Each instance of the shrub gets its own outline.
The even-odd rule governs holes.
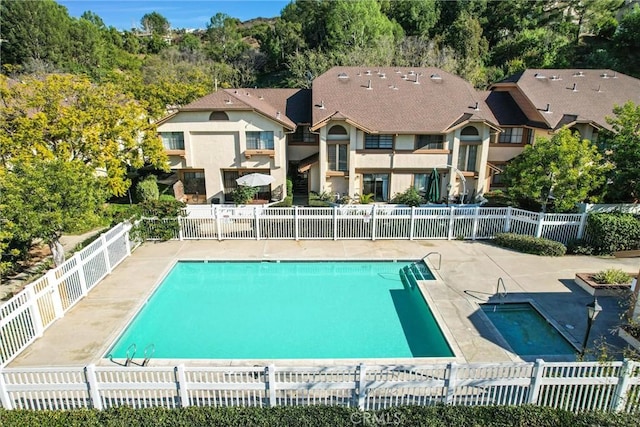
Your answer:
[[[529,236],[510,233],[502,233],[496,235],[493,241],[496,245],[507,248],[516,250],[520,252],[546,256],[563,256],[566,252],[566,248],[562,243],[543,238],[538,238]]]
[[[258,187],[252,187],[240,185],[232,192],[232,198],[235,204],[246,204],[256,195],[258,191]]]
[[[359,195],[358,200],[360,204],[369,204],[374,201],[374,194],[372,193],[368,193],[370,194],[365,194]]]
[[[589,242],[584,239],[573,239],[568,242],[567,247],[567,253],[577,255],[593,255],[594,249]]]
[[[138,217],[155,218],[152,220],[142,220],[136,225],[132,231],[132,236],[137,239],[142,240],[150,238],[159,239],[163,241],[172,239],[179,233],[180,227],[177,217],[185,215],[182,210],[186,204],[175,199],[170,200],[149,200],[139,205]]]
[[[141,181],[136,185],[136,189],[135,191],[137,200],[140,202],[144,202],[150,200],[159,200],[159,190],[157,182],[157,179],[155,175],[148,175],[145,179]]]
[[[158,200],[161,201],[168,202],[176,200],[176,199],[173,195],[167,194],[161,194]]]
[[[640,249],[640,219],[632,214],[614,212],[616,213],[610,213],[590,214],[587,219],[587,226],[586,235],[590,244],[594,247],[595,253],[600,254],[610,254],[615,251]]]
[[[607,269],[597,273],[593,275],[593,279],[596,283],[603,284],[626,284],[631,282],[632,276],[623,271],[619,269]]]
[[[293,181],[289,178],[287,178],[286,181],[286,192],[287,196],[289,196],[293,197]]]
[[[270,206],[277,207],[291,207],[293,204],[293,196],[291,195],[287,195],[284,200],[278,203],[277,203]]]
[[[391,203],[404,204],[410,206],[418,206],[424,203],[424,199],[414,187],[410,187],[402,193],[396,193],[391,200]]]
[[[112,426],[134,425],[155,426],[284,426],[365,426],[385,425],[418,426],[482,426],[487,427],[510,426],[549,427],[572,426],[576,427],[597,426],[607,427],[620,426],[638,426],[637,415],[629,413],[585,412],[574,413],[565,410],[531,405],[509,406],[463,406],[447,405],[425,406],[402,406],[379,410],[360,411],[356,408],[333,406],[312,405],[267,408],[259,407],[192,407],[171,409],[163,408],[148,408],[134,409],[126,406],[99,411],[91,409],[69,410],[0,410],[0,425],[10,427],[36,426],[41,427],[75,425]]]

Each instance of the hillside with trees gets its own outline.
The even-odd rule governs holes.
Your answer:
[[[640,5],[623,0],[475,0],[447,1],[425,0],[293,0],[277,17],[244,22],[216,11],[214,2],[207,27],[192,31],[174,28],[168,19],[151,8],[141,19],[139,28],[123,31],[107,26],[97,14],[87,10],[80,18],[70,17],[66,8],[51,0],[27,1],[0,1],[0,251],[0,273],[19,257],[33,241],[44,241],[56,249],[59,235],[99,214],[102,200],[128,192],[132,177],[141,166],[167,170],[166,158],[153,123],[175,108],[222,87],[309,87],[314,78],[334,66],[434,66],[461,76],[480,89],[527,68],[608,68],[640,78]],[[613,122],[620,136],[609,135],[605,142],[616,149],[592,158],[618,166],[608,168],[612,191],[610,200],[638,199],[637,161],[640,145],[637,134],[638,107],[630,105],[618,110]],[[591,186],[576,193],[593,192],[606,179],[600,176]],[[66,208],[67,214],[47,221],[47,214]],[[91,195],[82,203],[76,203],[75,193]],[[47,195],[28,191],[39,185]]]

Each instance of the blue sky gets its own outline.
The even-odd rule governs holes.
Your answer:
[[[57,3],[67,8],[70,16],[79,17],[88,10],[100,16],[107,26],[113,26],[121,30],[127,30],[133,27],[140,27],[141,16],[155,11],[167,18],[173,28],[205,28],[211,17],[220,12],[244,21],[255,17],[278,17],[281,11],[290,1],[260,0],[245,0],[229,1],[211,0],[189,1],[161,0],[57,0]]]

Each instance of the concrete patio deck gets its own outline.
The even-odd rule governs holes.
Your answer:
[[[586,330],[586,304],[594,299],[572,282],[576,272],[595,272],[607,268],[621,268],[629,272],[637,272],[640,262],[637,258],[618,259],[612,258],[568,256],[557,258],[528,255],[499,248],[483,242],[457,241],[344,240],[340,241],[321,240],[309,241],[265,240],[258,241],[228,240],[224,241],[175,241],[159,243],[148,242],[137,249],[81,301],[11,363],[9,367],[46,366],[82,366],[92,363],[110,363],[102,358],[113,341],[144,302],[175,261],[183,259],[238,260],[327,260],[420,259],[429,252],[439,252],[442,256],[441,270],[436,271],[442,281],[427,289],[432,308],[443,321],[451,339],[460,352],[457,360],[472,362],[499,362],[519,360],[518,356],[508,351],[491,325],[478,308],[478,304],[495,298],[497,279],[503,277],[508,293],[506,301],[530,299],[559,325],[572,342],[580,345]],[[624,342],[610,332],[618,325],[622,310],[616,297],[598,298],[604,310],[593,325],[589,347],[603,337],[613,348],[621,346]],[[437,267],[437,256],[430,259]]]

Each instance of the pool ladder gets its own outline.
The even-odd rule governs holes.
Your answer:
[[[119,363],[113,360],[113,357],[110,353],[108,356],[111,362],[125,366],[137,365],[138,366],[147,366],[151,358],[155,352],[155,345],[151,344],[147,345],[144,350],[144,358],[142,363],[138,363],[133,360],[137,351],[137,347],[135,343],[132,343],[127,349],[126,354],[126,358],[124,364]]]
[[[440,252],[431,252],[427,254],[422,258],[423,263],[424,262],[426,258],[427,259],[432,255],[438,255],[438,264],[436,268],[434,265],[434,269],[439,270],[440,270],[441,266],[441,264],[442,256]]]
[[[496,295],[499,295],[501,299],[502,300],[507,297],[508,293],[503,279],[501,276],[498,280],[496,290]],[[502,287],[502,291],[500,291],[501,286]]]

